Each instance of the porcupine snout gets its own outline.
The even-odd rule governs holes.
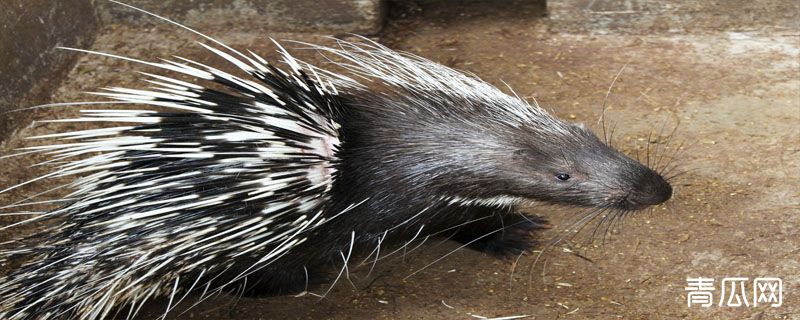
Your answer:
[[[625,205],[630,209],[641,209],[652,205],[656,205],[664,202],[670,199],[673,191],[671,186],[660,174],[648,169],[643,171],[641,175],[636,180],[631,190],[625,198]]]

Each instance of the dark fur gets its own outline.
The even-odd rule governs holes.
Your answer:
[[[571,134],[567,139],[535,127],[511,127],[493,119],[497,116],[480,106],[458,114],[448,114],[447,106],[438,101],[422,100],[434,108],[419,107],[420,101],[407,101],[402,96],[362,94],[345,98],[339,120],[343,142],[330,212],[337,212],[352,204],[367,200],[348,214],[337,218],[309,236],[310,240],[260,272],[267,276],[249,290],[249,294],[282,293],[306,289],[305,270],[312,270],[313,275],[324,275],[329,266],[341,266],[340,252],[349,252],[351,232],[355,232],[354,254],[363,256],[372,252],[387,229],[400,226],[387,234],[381,245],[385,252],[403,244],[423,229],[419,240],[426,235],[477,219],[490,217],[443,234],[458,242],[471,243],[469,247],[499,258],[514,257],[536,246],[534,231],[544,225],[544,220],[526,215],[509,206],[451,205],[440,200],[445,196],[456,196],[468,199],[510,195],[521,198],[578,206],[636,210],[665,201],[671,197],[672,187],[654,171],[602,143],[594,134],[580,126],[570,126]],[[559,181],[554,175],[566,172],[572,176],[572,181]],[[449,101],[454,104],[470,101]]]

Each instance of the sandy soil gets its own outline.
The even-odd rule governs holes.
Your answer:
[[[415,251],[378,265],[370,275],[366,267],[353,270],[350,281],[340,280],[323,300],[316,297],[239,298],[219,295],[184,313],[171,313],[171,319],[465,319],[527,315],[527,319],[676,319],[800,319],[800,264],[800,30],[764,31],[685,30],[677,33],[614,34],[566,33],[547,21],[536,5],[494,6],[486,3],[428,4],[407,3],[392,10],[393,20],[376,39],[395,48],[405,50],[459,69],[470,71],[499,87],[509,86],[526,99],[533,100],[564,118],[585,123],[600,131],[597,121],[609,84],[622,67],[626,66],[608,96],[606,121],[616,124],[615,145],[631,154],[644,152],[649,140],[651,152],[676,156],[681,174],[672,180],[676,197],[667,205],[630,216],[590,242],[590,229],[548,250],[534,267],[535,254],[515,261],[499,261],[480,253],[458,249],[452,242],[432,242]],[[686,307],[686,277],[715,277],[717,288],[722,277],[780,277],[783,281],[783,307]],[[210,57],[193,43],[197,38],[166,25],[144,30],[109,25],[92,48],[146,59],[177,53],[207,61]],[[95,57],[83,57],[52,101],[75,101],[86,97],[77,92],[110,85],[137,85],[131,64]],[[274,49],[262,33],[206,31],[233,45],[269,55]],[[577,209],[541,205],[526,210],[550,218],[555,227],[541,235],[544,243],[564,233]],[[37,159],[3,160],[1,186],[29,179],[43,171],[26,165]],[[48,184],[19,189],[0,198],[3,204],[47,188]],[[273,37],[325,43],[321,35],[277,34]],[[163,300],[147,306],[143,319],[157,318],[163,310]],[[38,112],[42,118],[69,117],[69,110],[55,109]],[[26,129],[23,135],[54,129],[49,126]],[[9,142],[4,150],[25,144],[18,138]],[[309,61],[320,61],[305,51]]]

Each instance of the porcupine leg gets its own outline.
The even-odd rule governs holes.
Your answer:
[[[478,221],[467,224],[451,238],[456,241],[463,243],[470,243],[469,248],[486,253],[500,259],[515,257],[525,252],[530,252],[537,243],[535,236],[535,230],[546,228],[546,221],[541,218],[524,214],[513,208],[504,208],[500,209],[487,207],[474,207],[469,209],[471,218],[476,219],[485,218]],[[474,241],[482,236],[481,240]]]

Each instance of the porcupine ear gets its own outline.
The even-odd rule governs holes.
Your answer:
[[[23,148],[21,153],[47,153],[53,158],[43,163],[55,166],[52,172],[5,189],[1,193],[44,179],[69,176],[82,176],[59,188],[73,189],[65,206],[5,227],[1,231],[32,221],[63,222],[27,239],[41,241],[35,246],[23,246],[1,252],[5,258],[23,258],[29,261],[0,283],[0,318],[25,319],[43,315],[97,319],[105,317],[118,305],[129,304],[132,317],[146,300],[155,295],[170,294],[170,310],[181,284],[191,284],[191,288],[205,288],[207,294],[219,291],[226,283],[212,285],[213,275],[225,272],[236,260],[248,262],[241,273],[225,277],[233,282],[270,263],[304,240],[303,233],[333,218],[321,216],[333,175],[309,179],[309,171],[328,169],[335,160],[331,154],[320,153],[320,145],[337,140],[336,124],[330,116],[337,106],[336,88],[322,80],[318,74],[280,48],[289,72],[278,69],[254,53],[245,55],[214,39],[162,17],[122,4],[185,28],[221,46],[200,45],[241,69],[247,76],[241,77],[182,57],[155,62],[81,49],[65,49],[130,61],[229,89],[221,91],[153,72],[142,72],[149,89],[112,87],[91,93],[111,100],[80,103],[51,104],[47,106],[98,105],[139,105],[160,108],[84,110],[79,118],[46,121],[115,123],[107,127],[34,136],[66,142]],[[47,202],[30,197],[18,205]]]

